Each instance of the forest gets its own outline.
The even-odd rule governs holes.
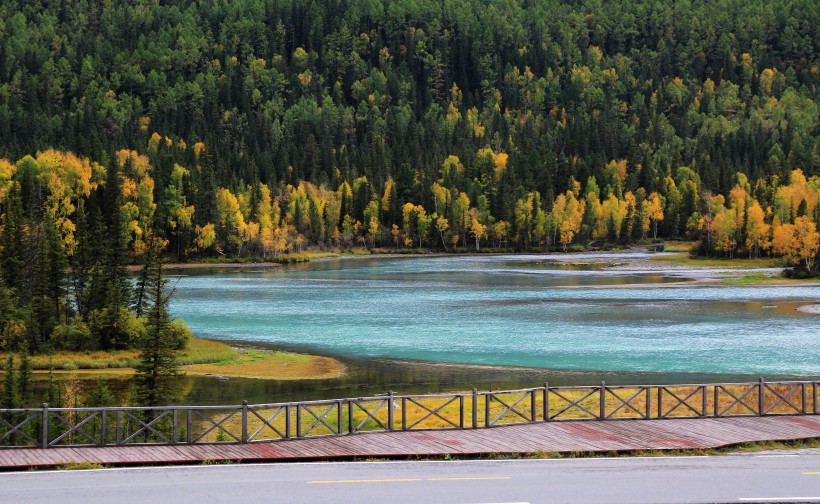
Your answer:
[[[781,256],[801,274],[817,275],[820,250],[820,107],[820,11],[813,0],[614,1],[504,0],[221,0],[73,0],[15,1],[0,4],[0,348],[126,349],[135,345],[160,292],[145,274],[133,284],[126,269],[129,264],[155,264],[160,260],[274,258],[309,249],[381,248],[474,251],[493,249],[542,251],[673,238],[699,240],[699,254],[726,257]],[[172,346],[184,340],[184,327],[163,321]]]

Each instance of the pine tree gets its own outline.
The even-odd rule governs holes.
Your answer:
[[[22,290],[24,279],[25,261],[23,255],[24,247],[23,218],[22,203],[18,184],[14,184],[2,206],[2,215],[0,219],[0,267],[6,286],[18,292]]]
[[[16,382],[18,403],[23,407],[28,406],[31,401],[33,395],[32,382],[32,368],[27,348],[23,346],[20,356],[20,361],[17,373]]]
[[[152,254],[152,262],[145,265],[148,270],[146,293],[151,306],[144,319],[145,329],[139,344],[141,351],[136,369],[134,399],[137,404],[145,406],[153,406],[167,404],[178,399],[178,384],[177,379],[179,375],[173,333],[170,329],[170,319],[167,308],[170,297],[165,291],[167,280],[163,277],[162,264],[157,255]]]
[[[115,159],[110,165],[107,174],[103,211],[106,219],[107,239],[105,266],[108,275],[107,282],[107,298],[112,302],[116,301],[119,306],[127,306],[131,296],[129,278],[127,269],[128,259],[128,242],[122,210],[122,180],[120,173],[118,161]],[[126,169],[131,160],[131,158],[126,158]]]
[[[146,291],[151,288],[152,282],[152,267],[159,259],[159,252],[156,246],[152,246],[145,251],[143,268],[141,269],[136,283],[134,295],[135,301],[133,309],[137,317],[142,317],[145,313],[148,307],[150,293]],[[149,237],[147,241],[153,245],[156,245],[157,241],[153,237]]]
[[[3,391],[0,397],[0,408],[7,409],[14,409],[19,406],[17,394],[15,364],[14,354],[10,353],[6,361],[4,369]]]
[[[95,388],[90,393],[85,402],[85,407],[110,407],[115,406],[115,397],[104,379],[98,379]]]
[[[10,335],[8,328],[8,324],[15,321],[17,314],[17,309],[14,298],[13,291],[6,286],[1,273],[0,276],[0,350],[14,348],[15,342],[7,339]]]
[[[68,265],[68,261],[62,239],[53,219],[47,211],[43,220],[45,236],[46,273],[46,284],[44,290],[49,302],[55,324],[60,322],[64,317],[64,301],[66,292],[65,275]]]
[[[132,344],[127,319],[130,315],[127,310],[131,300],[131,288],[127,269],[128,259],[127,237],[122,210],[122,184],[118,163],[115,159],[107,172],[106,187],[102,204],[105,215],[97,224],[99,243],[105,243],[105,252],[94,268],[90,290],[90,304],[97,312],[97,323],[93,326],[101,349],[126,349]]]
[[[49,370],[46,392],[43,398],[44,402],[48,404],[52,408],[58,408],[63,406],[63,389],[62,385],[59,381],[55,381],[54,378],[53,373]]]
[[[109,274],[107,267],[107,253],[100,254],[99,249],[93,258],[89,281],[88,282],[88,291],[85,297],[85,304],[86,316],[94,311],[103,309],[106,305],[107,301],[106,296]],[[92,227],[91,240],[95,244],[107,243],[108,230],[105,223],[99,208],[95,207],[90,211]]]
[[[76,213],[76,229],[74,234],[76,242],[75,249],[70,261],[70,281],[77,313],[84,318],[88,316],[89,310],[89,289],[91,278],[94,251],[88,224],[87,213],[82,199],[75,213]]]

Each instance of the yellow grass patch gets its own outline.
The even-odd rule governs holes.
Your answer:
[[[688,252],[673,252],[675,253],[652,256],[651,259],[655,261],[665,262],[681,266],[713,268],[732,268],[737,269],[760,268],[780,268],[784,267],[783,260],[778,258],[760,258],[756,259],[738,258],[692,258]]]
[[[332,358],[292,353],[245,349],[235,349],[222,342],[193,338],[178,358],[182,371],[190,375],[211,375],[283,380],[332,378],[340,376],[346,371],[344,364]],[[134,350],[103,352],[59,352],[49,355],[37,355],[29,357],[36,376],[51,372],[58,374],[70,374],[80,379],[90,379],[127,377],[133,375],[139,352]],[[0,353],[0,372],[9,354]]]
[[[236,351],[236,357],[230,360],[204,364],[194,364],[183,366],[183,371],[189,375],[216,375],[220,376],[286,380],[333,378],[343,375],[346,369],[342,363],[334,359],[326,357],[270,351],[241,349]]]

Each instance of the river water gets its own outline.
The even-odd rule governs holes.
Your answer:
[[[544,379],[566,383],[588,383],[602,378],[612,382],[660,382],[727,377],[820,375],[820,317],[795,311],[798,306],[820,301],[820,288],[813,286],[704,286],[686,280],[703,272],[680,270],[667,271],[628,267],[638,255],[515,256],[511,255],[334,259],[296,266],[238,271],[190,272],[179,277],[172,302],[172,315],[184,319],[198,337],[292,349],[340,357],[354,369],[346,380],[326,383],[329,397],[369,386],[386,390],[397,383],[415,391],[497,383],[502,385],[535,384]],[[315,383],[267,385],[252,383],[246,387],[269,387],[317,398]],[[475,365],[470,367],[421,364],[413,361]],[[230,391],[246,380],[223,386]],[[264,390],[250,395],[270,395],[276,391]]]

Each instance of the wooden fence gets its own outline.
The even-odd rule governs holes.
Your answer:
[[[447,394],[405,395],[386,394],[369,397],[285,403],[219,406],[118,407],[106,408],[50,408],[47,404],[35,409],[0,409],[0,447],[22,447],[117,446],[154,444],[249,443],[322,436],[337,436],[376,431],[409,431],[437,429],[479,429],[508,424],[563,421],[689,418],[818,414],[818,381],[767,382],[761,379],[752,383],[617,386],[608,385],[557,387],[548,385],[526,389]]]

